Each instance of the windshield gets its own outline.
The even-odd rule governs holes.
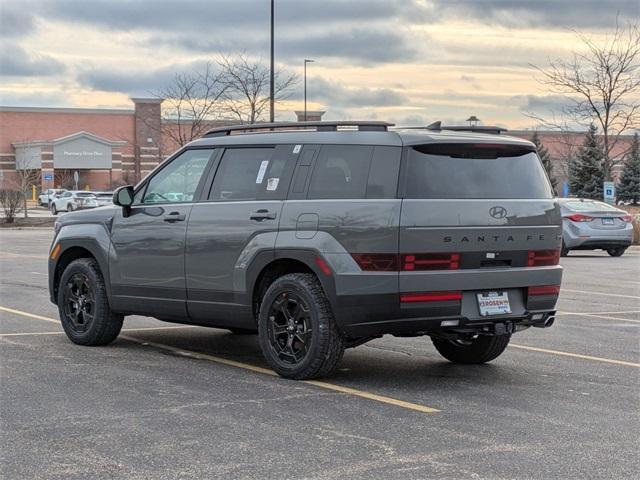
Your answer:
[[[525,147],[505,145],[472,145],[437,144],[418,146],[409,149],[405,198],[424,199],[547,199],[552,198],[552,191],[544,169],[536,153]]]

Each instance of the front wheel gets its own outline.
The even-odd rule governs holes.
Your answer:
[[[52,215],[56,216],[58,212],[56,206],[56,205],[57,204],[53,203],[51,205],[51,211]]]
[[[448,360],[454,363],[467,364],[479,364],[488,362],[495,359],[502,354],[508,345],[511,335],[507,334],[506,335],[488,336],[479,336],[469,339],[460,339],[452,340],[446,339],[432,338],[433,344],[440,354]]]
[[[105,284],[97,262],[93,259],[87,258],[80,258],[70,263],[63,272],[58,288],[58,308],[63,328],[68,338],[73,342],[80,345],[91,346],[105,345],[112,342],[119,335],[123,322],[123,316],[112,312],[108,303]]]
[[[71,203],[70,202],[67,206],[67,212],[73,212],[73,207]]]
[[[344,353],[345,345],[344,338],[337,329],[330,305],[318,280],[313,274],[297,273],[285,275],[276,279],[268,288],[261,302],[258,317],[259,340],[265,358],[274,371],[286,378],[301,380],[321,377],[329,375],[335,370]]]
[[[615,248],[610,248],[606,250],[609,255],[613,257],[619,257],[623,255],[626,250],[626,247],[613,247]]]

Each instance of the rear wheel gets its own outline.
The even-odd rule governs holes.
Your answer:
[[[501,355],[508,345],[511,335],[488,336],[479,336],[469,339],[461,339],[453,340],[432,338],[432,342],[440,354],[448,360],[454,363],[467,364],[479,364],[488,362],[496,358]]]
[[[52,215],[57,215],[58,212],[56,207],[55,203],[51,203],[51,211]]]
[[[71,212],[73,211],[73,207],[71,203],[70,202],[67,206],[67,212]]]
[[[566,245],[563,239],[561,249],[561,256],[564,257],[568,256],[569,250]]]
[[[626,247],[613,247],[615,248],[610,248],[606,250],[609,255],[613,257],[619,257],[623,255],[626,250]]]
[[[297,273],[285,275],[276,279],[268,288],[261,302],[258,316],[259,340],[264,356],[271,367],[280,375],[286,378],[301,380],[327,376],[334,371],[343,355],[345,346],[344,339],[337,329],[330,305],[318,280],[313,274]]]
[[[94,346],[105,345],[113,341],[119,335],[123,322],[123,316],[112,312],[108,303],[105,284],[97,263],[94,259],[82,258],[69,263],[61,277],[58,289],[58,309],[64,331],[70,340],[78,345]]]

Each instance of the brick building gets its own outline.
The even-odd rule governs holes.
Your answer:
[[[41,189],[61,186],[70,187],[73,181],[73,172],[79,171],[79,188],[105,190],[127,183],[134,183],[153,169],[162,158],[163,141],[161,127],[161,99],[132,98],[134,109],[35,108],[29,107],[0,107],[0,181],[3,189],[17,181],[17,170],[40,170]]]
[[[178,149],[176,130],[182,128],[189,130],[188,125],[162,121],[161,100],[153,98],[132,98],[133,109],[36,108],[30,107],[0,107],[0,188],[10,188],[17,180],[16,170],[33,169],[39,173],[36,186],[44,189],[54,187],[72,188],[74,171],[79,173],[79,188],[98,190],[109,190],[121,184],[134,184],[157,166],[160,161]],[[549,150],[554,161],[554,175],[561,186],[567,179],[567,162],[578,150],[584,139],[584,132],[557,133],[553,132],[538,132],[542,142]],[[622,157],[630,146],[632,135],[621,137],[613,153],[615,157]],[[307,111],[307,120],[320,120],[325,111]],[[506,134],[531,139],[533,131],[510,131]],[[305,112],[295,111],[300,122]],[[614,177],[619,174],[619,168],[614,170]],[[219,125],[224,122],[215,122],[211,126]]]

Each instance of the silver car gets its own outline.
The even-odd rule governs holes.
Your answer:
[[[590,250],[601,249],[606,250],[609,255],[617,257],[622,255],[632,242],[633,236],[632,217],[625,211],[602,202],[588,199],[571,198],[559,199],[563,221],[563,233],[562,256],[566,256],[570,250]]]

